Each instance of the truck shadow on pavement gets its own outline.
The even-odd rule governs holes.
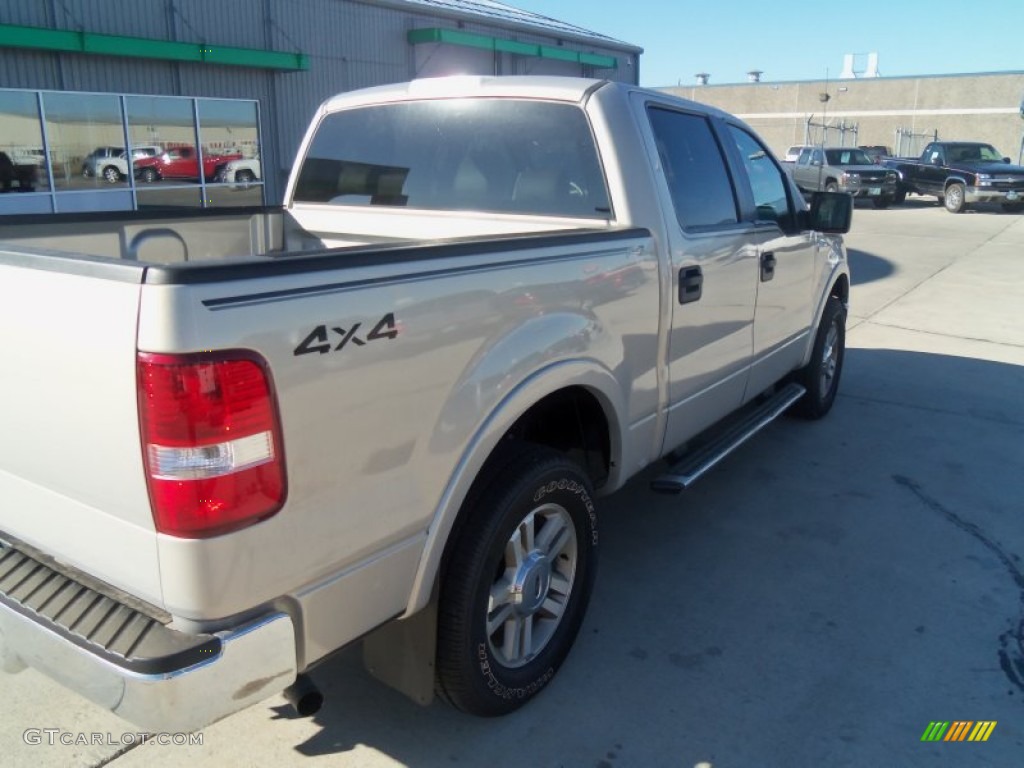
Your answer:
[[[851,283],[855,286],[881,280],[893,274],[896,270],[894,264],[890,261],[871,253],[853,248],[847,248],[847,255],[850,267]]]
[[[995,764],[1017,764],[1024,735],[1019,725],[1024,703],[1024,530],[1020,525],[1024,366],[961,357],[886,349],[850,349],[835,411],[820,423],[782,419],[744,445],[691,490],[674,498],[652,494],[646,486],[660,468],[650,468],[600,504],[602,560],[596,591],[575,648],[550,688],[523,709],[502,719],[465,717],[439,701],[424,709],[376,682],[362,669],[359,648],[350,648],[312,673],[326,695],[316,734],[294,748],[307,757],[360,750],[352,765],[455,766],[694,766],[703,760],[721,766],[920,764],[917,751],[940,749],[918,743],[930,719],[988,719],[1000,722],[984,754]],[[888,267],[885,261],[858,251],[862,274]],[[282,705],[276,717],[294,717]]]

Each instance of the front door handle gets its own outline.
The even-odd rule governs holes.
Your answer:
[[[682,268],[679,274],[679,303],[683,304],[695,302],[701,298],[703,277],[701,268],[698,266]]]
[[[760,278],[762,282],[766,282],[772,280],[774,276],[777,261],[773,252],[765,252],[761,254],[760,265]]]

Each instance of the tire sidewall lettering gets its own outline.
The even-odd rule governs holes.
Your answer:
[[[538,503],[546,497],[558,491],[564,491],[576,495],[583,503],[590,520],[591,538],[593,547],[598,544],[598,533],[595,506],[587,489],[582,485],[574,481],[563,479],[546,483],[538,488],[533,497],[533,502]]]
[[[485,639],[475,646],[478,670],[489,692],[500,699],[507,701],[528,699],[545,687],[555,675],[556,669],[551,665],[529,682],[508,680],[508,674],[515,676],[522,670],[508,670],[493,659]],[[590,550],[596,550],[598,539],[596,509],[588,488],[580,482],[563,477],[541,483],[531,496],[532,504],[536,505],[549,501],[564,507],[568,505],[551,496],[570,494],[575,499],[566,501],[581,505],[587,516],[583,527],[590,529]],[[578,530],[578,534],[582,534],[581,544],[586,545],[588,532]]]
[[[486,643],[479,643],[477,653],[480,671],[490,692],[502,700],[523,699],[530,698],[548,684],[555,674],[554,668],[549,667],[535,680],[527,684],[519,686],[508,686],[499,681],[494,673],[489,652]]]

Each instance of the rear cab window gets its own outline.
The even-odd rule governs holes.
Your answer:
[[[587,117],[578,105],[537,100],[469,98],[415,101],[360,107],[328,114],[319,125],[301,166],[293,197],[295,202],[347,206],[378,206],[610,219],[612,214],[606,182]]]

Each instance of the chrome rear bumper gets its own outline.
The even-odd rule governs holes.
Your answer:
[[[225,631],[204,635],[189,635],[173,629],[132,607],[101,594],[0,540],[0,670],[14,673],[29,665],[138,727],[151,731],[174,732],[196,730],[266,698],[292,684],[297,674],[294,626],[288,614],[274,612]]]

